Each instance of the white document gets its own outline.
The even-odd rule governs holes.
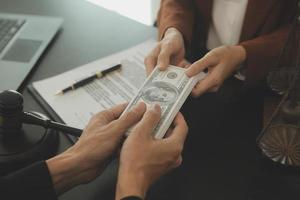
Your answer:
[[[59,75],[33,83],[33,86],[40,95],[51,107],[62,120],[68,125],[83,129],[87,124],[92,115],[121,103],[130,102],[144,82],[146,78],[144,59],[149,52],[153,49],[156,44],[154,38],[147,41],[127,50],[115,54],[74,69]],[[96,80],[85,86],[61,95],[53,95],[58,91],[85,77],[89,76],[97,71],[106,69],[118,63],[122,63],[122,67],[118,70],[110,73],[104,77]]]

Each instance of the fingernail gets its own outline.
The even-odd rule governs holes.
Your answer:
[[[163,71],[165,68],[161,65],[156,66],[158,67],[160,71]]]
[[[186,70],[185,73],[188,77],[192,76],[190,75],[190,71],[188,70]]]
[[[160,112],[161,108],[160,107],[156,102],[155,104],[151,104],[149,107],[149,110],[151,110],[155,112]]]
[[[141,109],[144,105],[145,103],[141,101],[136,104],[136,108]]]
[[[134,111],[138,109],[140,106],[141,108],[142,102],[138,102],[138,103],[130,107],[128,111]]]
[[[142,105],[143,104],[145,104],[141,101],[137,103],[136,106],[138,107]]]
[[[193,97],[197,97],[196,90],[194,88],[191,93],[191,94]]]

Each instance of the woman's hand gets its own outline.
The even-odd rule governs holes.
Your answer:
[[[178,65],[184,58],[185,53],[184,40],[182,35],[177,29],[173,28],[168,28],[165,33],[164,37],[150,53],[145,59],[146,71],[148,75],[150,74],[155,67],[155,66],[159,67],[160,70],[165,70],[168,66],[169,64]]]
[[[182,115],[179,113],[174,121],[174,127],[168,131],[166,138],[157,140],[152,135],[153,131],[160,119],[161,113],[160,107],[156,105],[146,111],[142,119],[135,127],[125,141],[121,150],[119,172],[116,195],[117,200],[127,196],[137,196],[144,198],[146,192],[152,183],[161,176],[170,170],[180,165],[182,161],[181,153],[188,130],[186,123]]]
[[[217,91],[222,84],[228,77],[232,75],[245,60],[246,58],[246,53],[245,49],[241,46],[222,46],[212,50],[208,53],[202,58],[189,66],[186,72],[187,76],[192,77],[206,69],[208,70],[208,74],[205,79],[201,80],[194,88],[192,92],[192,96],[199,96],[204,93],[208,91]]]
[[[128,112],[121,116],[122,113],[127,106],[124,104],[99,113],[92,117],[76,144],[63,153],[53,158],[46,161],[51,175],[55,190],[59,194],[77,185],[91,181],[101,174],[111,159],[113,155],[120,146],[123,139],[124,133],[141,119],[146,109],[145,104],[139,104]]]

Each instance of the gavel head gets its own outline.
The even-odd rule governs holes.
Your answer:
[[[0,135],[10,135],[18,133],[21,130],[22,126],[23,100],[23,98],[21,94],[15,91],[11,90],[7,90],[0,93]]]

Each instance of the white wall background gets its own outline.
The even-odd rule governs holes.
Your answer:
[[[140,22],[147,25],[153,25],[154,21],[155,21],[160,2],[160,0],[85,0],[97,5],[116,12],[127,17]]]

